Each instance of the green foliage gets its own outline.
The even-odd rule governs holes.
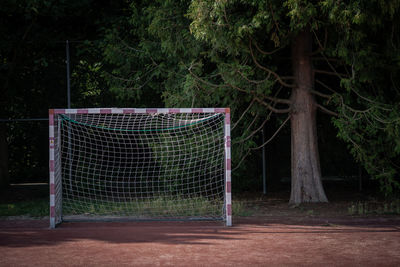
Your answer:
[[[35,199],[35,200],[19,202],[3,204],[0,204],[0,216],[21,216],[40,217],[47,216],[49,213],[49,203],[48,199]]]
[[[329,0],[319,1],[293,0],[250,1],[236,0],[226,1],[140,1],[131,4],[129,17],[122,18],[108,33],[104,43],[106,60],[113,68],[108,80],[112,90],[122,98],[138,98],[148,102],[148,92],[161,96],[166,106],[231,106],[233,123],[233,156],[234,166],[257,145],[255,132],[264,120],[269,118],[271,114],[267,109],[273,105],[278,110],[286,105],[271,102],[271,97],[289,99],[292,90],[286,87],[291,75],[290,46],[298,32],[309,29],[313,32],[315,46],[320,46],[318,55],[327,61],[315,61],[315,67],[336,73],[339,78],[324,75],[315,77],[321,82],[315,89],[325,94],[330,93],[325,85],[337,92],[327,100],[317,99],[328,108],[336,109],[340,115],[335,121],[340,137],[348,142],[354,156],[367,166],[382,162],[397,161],[397,148],[391,153],[383,153],[398,141],[396,126],[392,123],[380,123],[378,118],[385,118],[386,122],[395,122],[398,114],[395,110],[387,121],[387,113],[376,107],[374,103],[387,102],[389,110],[396,106],[397,97],[392,98],[396,85],[390,85],[389,80],[396,80],[399,64],[397,32],[398,28],[396,22],[400,1],[354,1],[346,2]],[[371,172],[372,168],[366,167],[370,174],[380,178],[383,173],[397,173],[393,168],[388,172],[377,171]],[[241,177],[249,165],[243,164],[234,173],[235,177]],[[350,108],[356,110],[362,107],[366,112],[354,119]],[[353,143],[347,136],[358,139],[365,145],[353,147]],[[361,156],[372,151],[382,151],[374,156]],[[354,131],[363,131],[362,138],[354,135]],[[289,77],[285,85],[279,77]],[[371,146],[378,149],[366,149]],[[392,186],[397,182],[389,182]],[[344,75],[337,72],[349,73]],[[279,117],[278,122],[284,121]]]
[[[368,201],[352,203],[348,208],[348,211],[349,215],[357,215],[361,216],[370,215],[399,215],[400,213],[400,200],[393,200],[395,201],[385,202]]]
[[[333,56],[338,56],[351,67],[351,75],[347,78],[341,77],[340,86],[344,93],[335,96],[334,101],[340,116],[333,119],[333,123],[338,129],[338,137],[346,141],[351,152],[355,159],[362,164],[372,178],[377,179],[380,184],[381,191],[388,196],[394,193],[400,189],[400,163],[399,145],[400,135],[399,131],[400,115],[399,81],[400,66],[396,60],[400,52],[400,41],[398,37],[400,33],[398,15],[400,8],[400,1],[370,1],[363,3],[354,2],[349,5],[339,5],[326,1],[324,5],[335,13],[329,19],[341,28],[336,44],[326,53]]]
[[[71,215],[94,216],[129,216],[132,218],[136,217],[138,219],[178,217],[216,217],[214,218],[222,217],[222,202],[219,200],[210,200],[204,197],[198,197],[194,196],[190,197],[182,197],[175,195],[161,195],[146,199],[132,199],[131,201],[121,202],[93,201],[82,201],[70,200],[62,205],[66,208],[62,211],[64,215]]]

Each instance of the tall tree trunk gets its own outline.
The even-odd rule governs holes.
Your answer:
[[[314,75],[311,57],[312,47],[312,37],[309,29],[306,29],[297,35],[292,45],[292,61],[293,69],[296,85],[292,92],[291,99],[292,103],[291,126],[291,158],[292,162],[291,167],[291,191],[290,204],[297,204],[305,202],[326,202],[328,201],[323,188],[321,180],[321,176],[316,125],[316,111],[317,107],[314,97],[311,92],[314,86]]]

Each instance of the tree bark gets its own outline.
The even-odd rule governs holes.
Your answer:
[[[292,63],[296,86],[292,91],[291,100],[291,152],[291,191],[290,204],[297,204],[307,202],[328,202],[322,185],[318,146],[316,123],[316,113],[317,107],[314,97],[311,92],[314,86],[314,75],[311,57],[312,47],[312,36],[309,29],[306,29],[297,35],[292,44]]]

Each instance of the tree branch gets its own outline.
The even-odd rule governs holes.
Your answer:
[[[260,84],[263,83],[269,79],[271,74],[269,72],[266,78],[262,80],[252,80],[246,77],[243,73],[238,70],[237,69],[237,73],[239,73],[241,77],[250,83],[256,84]]]
[[[241,115],[239,119],[234,123],[231,130],[233,130],[238,124],[242,119],[244,116],[250,109],[254,103],[255,101],[255,100],[254,98],[246,109]]]
[[[260,146],[256,147],[257,148],[252,148],[252,150],[256,150],[259,149],[263,147],[273,140],[274,138],[280,131],[285,125],[287,122],[291,117],[290,114],[286,119],[275,132],[269,139]]]
[[[319,48],[315,51],[311,53],[311,56],[319,53],[322,53],[326,48],[328,36],[328,32],[326,27],[325,29],[325,33],[324,44],[323,46],[319,39],[315,31],[313,29],[312,32],[313,32],[318,44]]]
[[[328,99],[330,99],[334,96],[332,95],[325,94],[315,90],[310,90],[310,92],[314,94],[322,97]]]
[[[325,88],[334,93],[335,94],[340,95],[339,93],[327,85],[321,81],[317,79],[315,80],[316,82],[317,83],[321,85]]]
[[[285,113],[289,113],[291,110],[291,108],[283,109],[278,109],[272,106],[268,103],[264,101],[257,97],[255,97],[255,100],[275,113],[281,113],[279,114]]]
[[[248,149],[247,153],[244,155],[236,166],[232,171],[233,171],[239,168],[241,164],[244,160],[249,154],[251,150],[255,150],[259,149],[263,147],[272,141],[275,137],[285,125],[290,118],[291,117],[290,114],[287,118],[280,126],[270,138],[260,146],[259,146],[255,148]],[[261,129],[264,125],[268,119],[266,119],[258,129]],[[244,139],[247,140],[248,138]],[[256,130],[255,132],[257,132]]]
[[[316,106],[324,112],[330,115],[332,115],[338,117],[339,117],[339,114],[326,108],[323,106],[317,103]]]
[[[336,71],[332,72],[330,71],[322,70],[314,69],[315,74],[316,73],[319,73],[329,75],[336,76],[340,78],[340,79],[345,78],[350,78],[350,76],[349,75],[337,73]]]
[[[258,43],[254,42],[254,45],[259,52],[264,55],[271,55],[279,51],[279,50],[283,49],[283,47],[279,47],[271,51],[265,51],[260,48],[257,44]]]
[[[249,44],[250,51],[253,61],[256,65],[258,67],[268,73],[273,75],[274,76],[276,81],[278,81],[281,85],[285,87],[293,88],[296,86],[293,84],[289,84],[283,81],[282,76],[281,78],[278,74],[262,65],[258,62],[254,55],[252,47],[252,43],[251,38]]]
[[[212,87],[217,88],[227,87],[227,85],[220,85],[209,82],[208,81],[201,78],[196,75],[191,71],[192,67],[191,65],[188,69],[189,72],[192,76],[193,77],[200,82],[201,82],[207,85]]]

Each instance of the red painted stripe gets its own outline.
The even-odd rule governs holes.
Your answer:
[[[226,191],[227,193],[231,193],[231,183],[229,180],[226,184]]]
[[[128,114],[135,113],[135,110],[133,109],[123,109],[123,114]]]
[[[50,184],[50,194],[53,195],[55,194],[55,184],[53,183],[54,184]]]
[[[227,215],[230,216],[232,215],[232,208],[231,204],[227,204]]]
[[[54,218],[55,216],[55,207],[53,206],[51,207],[50,208],[50,217]]]
[[[146,108],[146,113],[157,113],[157,109],[152,108],[148,108],[147,110]]]
[[[54,116],[55,115],[51,114],[49,116],[49,126],[54,126]]]
[[[225,124],[230,125],[230,113],[226,113],[225,116]]]
[[[86,109],[78,109],[77,112],[77,114],[88,114],[88,110]]]
[[[49,168],[51,172],[54,172],[54,160],[50,160],[49,163]]]
[[[226,170],[231,170],[231,159],[226,159]]]
[[[111,109],[107,108],[109,109],[100,109],[100,114],[111,114]]]
[[[180,111],[180,109],[174,108],[170,108],[168,112],[169,113],[179,113]]]
[[[65,109],[56,109],[55,111],[54,109],[54,114],[65,114]]]
[[[225,113],[225,108],[215,108],[215,113]]]
[[[203,109],[201,108],[193,108],[192,111],[192,113],[203,113]]]

